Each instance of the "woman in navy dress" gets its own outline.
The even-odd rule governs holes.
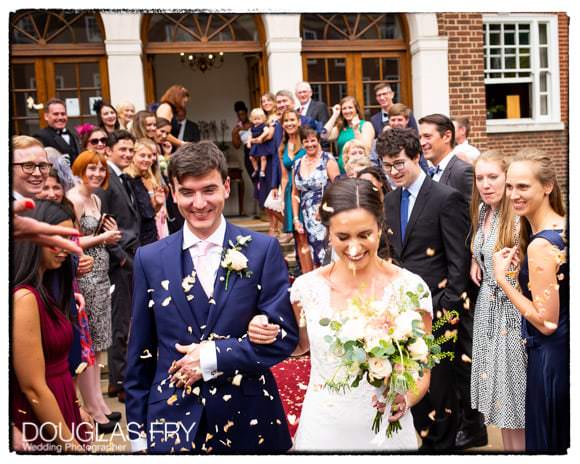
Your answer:
[[[522,217],[519,247],[505,248],[494,254],[495,276],[499,285],[523,317],[522,332],[528,356],[525,413],[525,438],[527,451],[562,453],[570,446],[569,338],[569,270],[566,261],[567,240],[565,236],[566,217],[561,193],[556,177],[554,165],[547,155],[536,149],[523,149],[513,158],[507,174],[506,193],[510,197],[515,213]],[[523,256],[519,274],[520,292],[510,285],[506,276],[510,263],[518,263],[518,255]]]

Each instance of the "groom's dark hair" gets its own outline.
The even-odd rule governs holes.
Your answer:
[[[187,143],[181,146],[171,157],[168,169],[168,173],[171,185],[173,187],[173,179],[175,178],[180,182],[186,176],[191,176],[198,177],[203,176],[214,170],[218,170],[223,181],[227,180],[228,172],[226,159],[222,151],[211,141],[201,141],[196,143]]]

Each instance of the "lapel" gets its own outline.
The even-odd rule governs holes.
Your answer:
[[[391,229],[392,234],[387,231],[388,235],[388,239],[400,254],[400,251],[402,251],[401,232],[400,213],[400,207],[402,192],[402,188],[398,188],[392,193],[393,197],[393,202],[391,211],[386,211],[385,213],[389,218],[389,222]]]
[[[71,151],[71,145],[67,144],[63,137],[60,135],[53,128],[47,128],[50,132],[55,148],[57,148],[60,153],[67,154]],[[73,135],[69,133],[71,138],[71,143],[73,139]]]
[[[113,169],[108,165],[109,173],[109,183],[111,183],[115,186],[115,190],[124,198],[125,202],[128,206],[132,214],[137,217],[138,213],[125,187]]]
[[[455,156],[453,156],[447,165],[439,181],[440,183],[445,185],[449,185],[450,178],[453,167],[458,158]]]
[[[408,242],[411,235],[412,230],[421,214],[427,202],[430,190],[431,190],[433,181],[429,176],[426,176],[413,207],[407,226],[405,234],[405,239],[401,249],[405,248]]]
[[[177,311],[187,326],[191,327],[194,334],[201,339],[201,332],[199,328],[206,322],[197,319],[196,315],[186,298],[186,294],[182,286],[183,277],[182,266],[182,258],[183,228],[177,232],[169,236],[166,241],[166,245],[164,257],[161,261],[163,266],[164,274],[169,282],[169,291]],[[191,302],[195,305],[195,299]]]
[[[225,289],[226,269],[222,267],[220,262],[214,285],[213,298],[216,303],[210,306],[208,318],[203,336],[205,340],[212,331],[218,318],[224,309],[227,302],[234,289],[235,285],[239,278],[237,272],[231,272],[228,281],[228,286],[227,290]],[[235,244],[237,235],[247,235],[237,227],[227,222],[226,225],[226,232],[224,238],[222,257],[230,247],[229,241]],[[251,246],[251,242],[243,248],[241,252],[247,256],[247,249]]]

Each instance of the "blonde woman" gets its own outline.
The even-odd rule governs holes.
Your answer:
[[[130,176],[129,181],[131,183],[137,205],[141,218],[140,243],[143,245],[156,241],[159,237],[156,220],[157,214],[163,209],[166,199],[163,187],[158,184],[157,180],[153,174],[151,168],[156,158],[156,144],[148,138],[137,140],[135,144],[135,153],[130,165],[124,171]]]
[[[118,104],[116,107],[117,112],[121,129],[130,130],[134,115],[135,115],[135,108],[134,104],[126,100]]]
[[[521,343],[521,316],[494,279],[493,254],[498,250],[515,245],[519,228],[519,217],[515,216],[509,200],[505,193],[508,159],[498,151],[487,151],[474,161],[475,181],[473,187],[471,208],[472,234],[472,249],[471,278],[480,288],[474,312],[471,390],[471,407],[484,414],[486,425],[493,425],[501,430],[504,452],[524,452],[526,356],[525,348]],[[510,284],[515,287],[516,281],[510,278]]]
[[[345,144],[343,148],[343,161],[345,170],[347,177],[356,177],[358,172],[373,165],[369,154],[369,150],[366,145],[359,140],[353,139]]]

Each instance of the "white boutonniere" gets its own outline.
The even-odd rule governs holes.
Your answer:
[[[251,277],[252,273],[248,268],[248,259],[240,250],[249,243],[253,238],[249,235],[245,236],[237,235],[235,244],[230,240],[229,242],[230,248],[225,251],[223,258],[220,265],[227,270],[226,275],[225,291],[228,287],[229,277],[232,272],[236,272],[239,276],[248,278]]]

